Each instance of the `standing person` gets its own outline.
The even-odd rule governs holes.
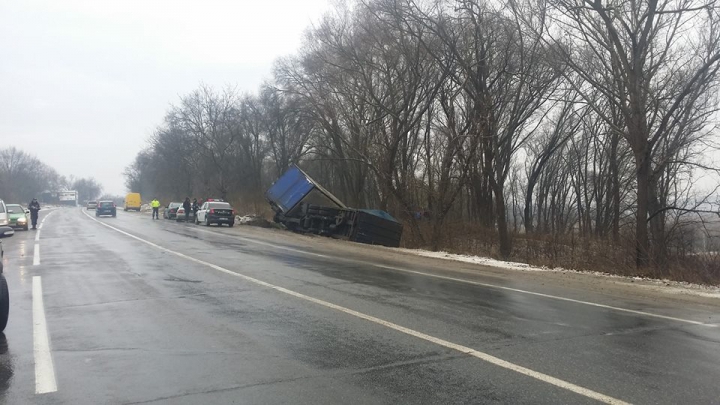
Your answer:
[[[29,211],[30,209],[31,217],[32,229],[36,229],[38,217],[39,210],[41,209],[39,203],[36,198],[33,198],[28,207]]]
[[[186,197],[185,202],[184,200],[183,205],[185,216],[185,221],[188,222],[189,220],[189,214],[192,207],[189,197]]]
[[[197,214],[198,209],[199,211],[199,206],[198,202],[196,198],[194,198],[192,204],[193,215],[196,216]]]
[[[155,197],[151,202],[152,212],[152,216],[153,220],[158,219],[159,219],[159,212],[160,202]]]

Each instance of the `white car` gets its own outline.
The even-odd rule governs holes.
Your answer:
[[[180,222],[185,221],[185,210],[182,205],[181,206],[177,208],[177,210],[175,214],[175,218],[177,222]],[[195,217],[194,213],[191,208],[189,212],[188,218],[188,222],[193,221]]]
[[[6,206],[3,200],[0,200],[0,226],[8,226],[9,224],[9,214],[8,214]]]

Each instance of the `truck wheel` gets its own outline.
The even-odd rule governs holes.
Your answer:
[[[7,282],[4,276],[0,274],[0,331],[4,331],[8,321],[9,313],[9,294],[8,289]]]

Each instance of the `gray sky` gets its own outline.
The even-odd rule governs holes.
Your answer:
[[[271,77],[272,63],[276,58],[294,53],[302,41],[302,32],[330,8],[328,0],[138,1],[56,1],[0,0],[0,141],[3,146],[16,146],[34,155],[66,176],[93,177],[102,183],[105,193],[125,194],[122,171],[142,148],[170,105],[202,83],[217,87],[234,84],[242,92],[255,92],[263,81]]]

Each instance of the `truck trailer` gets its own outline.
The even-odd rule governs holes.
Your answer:
[[[275,213],[274,220],[290,230],[321,235],[363,243],[395,247],[399,247],[403,226],[387,212],[379,210],[350,208],[335,196],[316,182],[297,166],[293,165],[275,181],[266,193],[266,197]]]

